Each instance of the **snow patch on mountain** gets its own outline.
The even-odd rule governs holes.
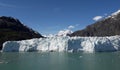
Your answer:
[[[111,14],[113,15],[111,16],[116,15],[120,13],[120,10],[117,11]]]
[[[120,10],[117,11],[106,17],[105,18],[105,19],[110,18],[115,19],[115,18],[120,12]]]

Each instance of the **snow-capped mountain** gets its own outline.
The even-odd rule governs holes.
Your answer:
[[[120,10],[117,11],[111,14],[113,15],[110,16],[114,16],[120,14]]]
[[[85,29],[76,31],[71,34],[70,36],[109,36],[120,35],[120,10],[118,10],[118,11],[113,13],[109,16],[99,21],[98,21],[95,23],[91,25],[88,25]]]
[[[70,29],[66,29],[64,30],[60,30],[57,34],[53,34],[43,35],[45,37],[63,37],[68,36],[73,33]]]
[[[62,30],[58,32],[57,36],[67,36],[73,33],[71,30],[67,29],[66,30]]]

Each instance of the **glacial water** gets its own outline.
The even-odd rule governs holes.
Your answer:
[[[18,53],[15,52],[11,53],[0,53],[0,70],[120,70],[120,52],[104,52],[88,53],[58,53],[54,52],[46,53],[32,52]]]

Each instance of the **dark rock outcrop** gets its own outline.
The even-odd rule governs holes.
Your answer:
[[[0,51],[2,49],[2,45],[5,41],[20,40],[30,39],[34,38],[38,38],[43,37],[42,35],[37,32],[36,32],[30,28],[24,25],[17,19],[11,18],[13,17],[7,17],[4,16],[0,17]]]
[[[76,31],[69,36],[109,36],[120,35],[120,12],[117,12],[117,13],[108,17],[103,19],[104,20],[98,21],[94,24],[90,25],[88,25],[85,29]]]

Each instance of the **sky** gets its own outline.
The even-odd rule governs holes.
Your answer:
[[[23,23],[34,30],[35,30],[42,34],[56,34],[60,31],[68,30],[72,30],[74,33],[74,31],[84,29],[86,26],[94,23],[100,19],[111,14],[111,13],[115,12],[120,9],[120,0],[0,0],[0,16],[11,16],[18,19]]]

